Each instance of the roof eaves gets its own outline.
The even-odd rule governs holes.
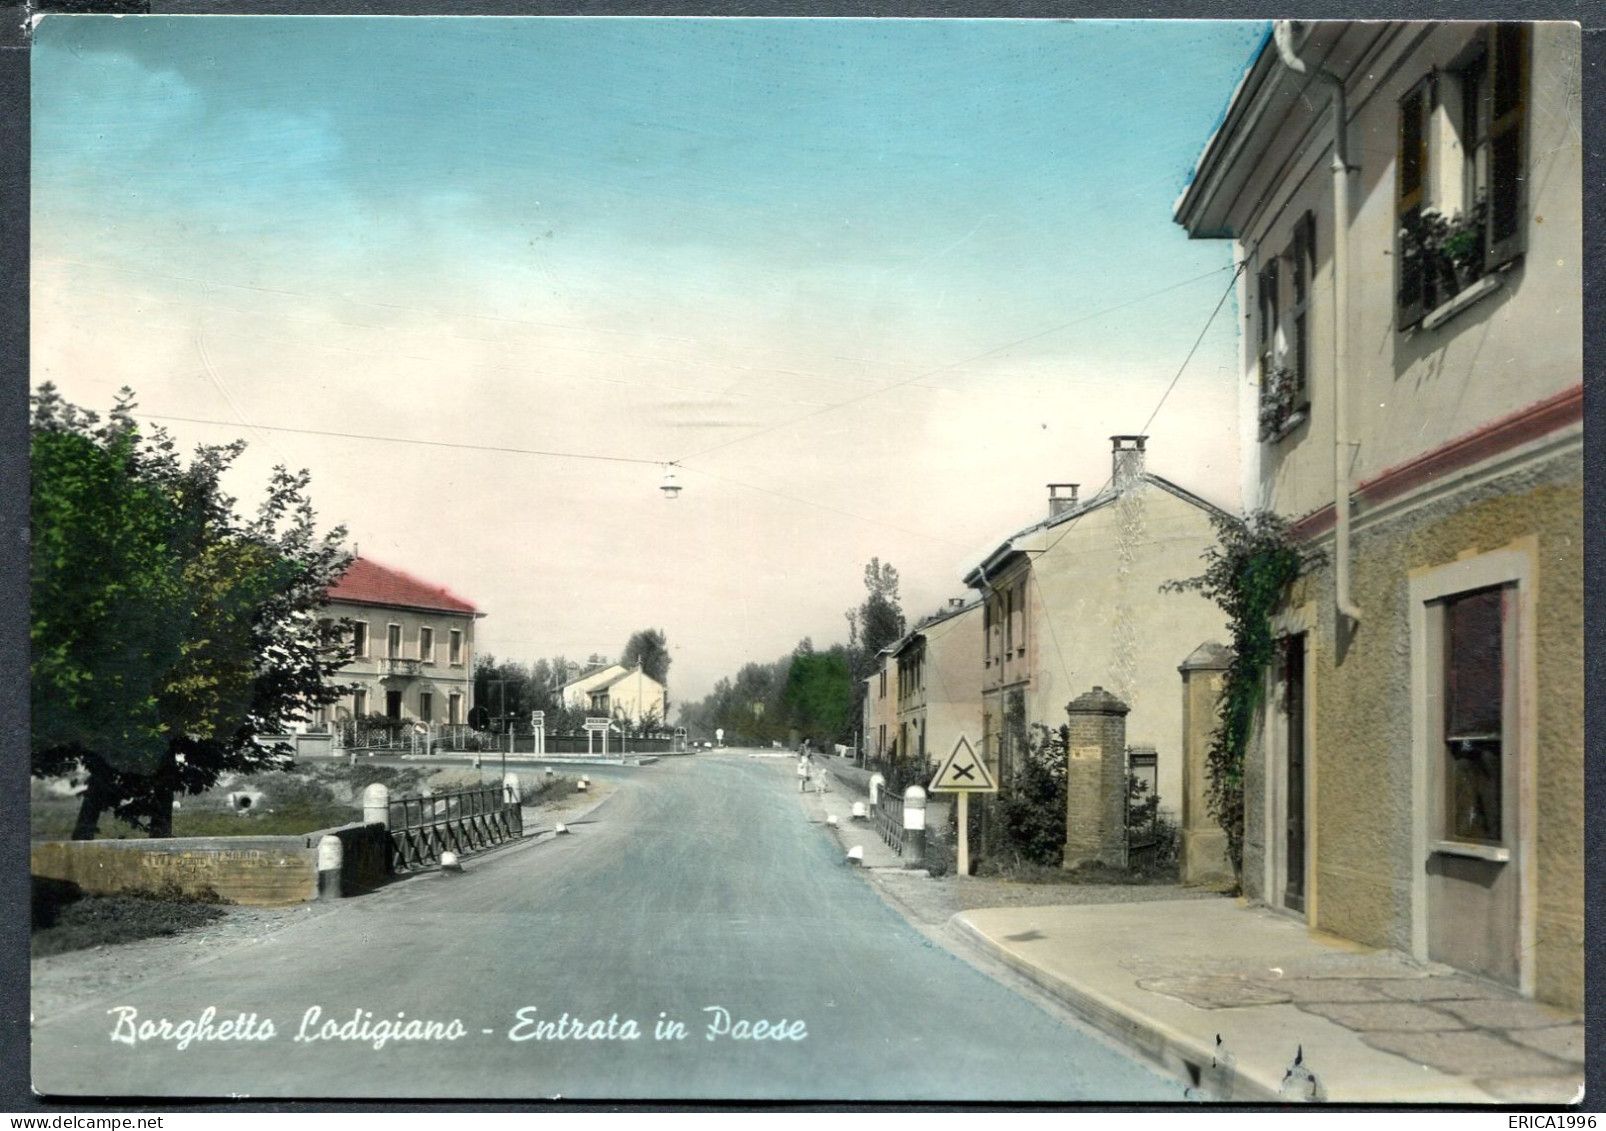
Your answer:
[[[1234,162],[1238,143],[1244,135],[1257,99],[1262,98],[1273,75],[1275,50],[1269,26],[1261,44],[1241,75],[1217,125],[1201,151],[1189,180],[1173,207],[1173,221],[1187,230],[1191,239],[1232,238],[1235,234],[1225,222],[1203,227],[1201,213],[1207,210],[1212,198],[1219,189],[1221,178]]]

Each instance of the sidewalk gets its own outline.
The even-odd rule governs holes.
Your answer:
[[[1020,972],[1092,1025],[1172,1072],[1204,1098],[1242,1102],[1310,1098],[1343,1103],[1562,1104],[1576,1102],[1584,1082],[1582,1020],[1445,968],[1314,932],[1293,919],[1228,898],[1176,898],[1157,901],[967,909],[949,921],[966,940]],[[863,845],[868,869],[904,867],[868,825],[845,816],[863,795],[834,774],[831,793],[811,795],[804,808],[818,819],[836,813],[841,843]],[[1289,1076],[1296,1054],[1303,1063]]]

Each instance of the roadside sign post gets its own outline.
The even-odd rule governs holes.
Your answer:
[[[534,743],[534,753],[538,756],[545,756],[544,711],[532,711],[531,719]]]
[[[928,790],[932,792],[951,792],[957,794],[957,876],[964,877],[969,875],[968,818],[968,798],[971,793],[997,793],[998,787],[987,769],[983,760],[977,755],[966,737],[961,734],[952,752],[932,780]]]
[[[593,753],[594,736],[600,731],[602,737],[602,757],[606,758],[608,751],[607,735],[611,725],[611,719],[600,717],[587,717],[583,725],[588,737],[588,756]]]

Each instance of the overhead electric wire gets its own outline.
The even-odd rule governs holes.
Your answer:
[[[1076,318],[962,359],[928,370],[924,370],[908,378],[882,386],[846,400],[834,403],[811,413],[789,419],[693,452],[674,461],[679,464],[817,417],[915,383],[926,378],[981,360],[1072,327],[1104,316],[1214,276],[1227,268],[1219,268],[1209,272]]]
[[[1208,332],[1214,320],[1235,288],[1238,279],[1248,264],[1247,259],[1238,264],[1228,285],[1184,359],[1181,365],[1142,427],[1138,430],[1139,434],[1146,434],[1149,427],[1157,416]]]
[[[327,437],[391,443],[399,443],[500,453],[657,466],[663,466],[671,461],[655,459],[536,449],[401,437],[361,434],[285,426],[235,422],[171,415],[136,412],[135,415],[158,421],[172,421],[229,427],[248,427],[261,430]]]
[[[1176,386],[1247,265],[1246,260],[1237,265],[1226,289],[1209,316],[1186,356],[1140,430],[1138,434],[1145,434]],[[1040,555],[1050,552],[1062,542],[1076,526],[1087,511],[1083,510],[1071,517],[1064,525],[1064,530],[1047,546],[1040,549],[1026,549],[1024,553]],[[1069,685],[1070,673],[1051,616],[1044,619],[1062,672]],[[1089,503],[1099,497],[1114,481],[1113,471],[1103,484],[1089,498]],[[1030,582],[1037,585],[1039,600],[1043,600],[1041,583],[1034,569],[1029,576]],[[984,586],[990,588],[983,573]]]

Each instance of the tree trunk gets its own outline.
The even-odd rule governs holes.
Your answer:
[[[150,817],[150,838],[171,838],[173,834],[173,789],[165,784],[157,784],[153,789],[153,799]]]
[[[110,807],[111,802],[100,785],[98,775],[91,769],[87,787],[81,796],[79,812],[72,835],[72,840],[91,840],[95,838],[98,822],[104,811]]]

